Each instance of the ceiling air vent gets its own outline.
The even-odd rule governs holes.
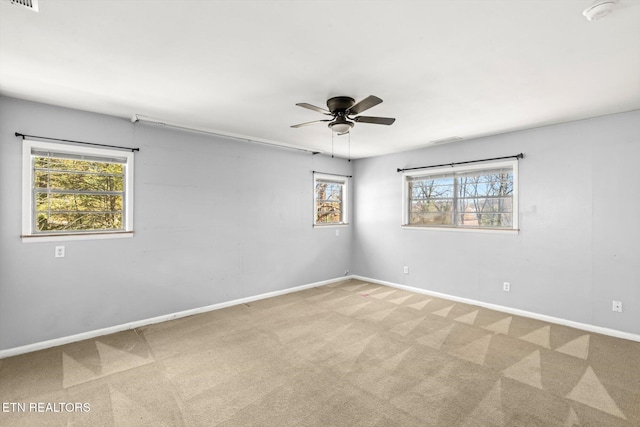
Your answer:
[[[452,137],[450,137],[442,139],[430,141],[433,145],[443,144],[453,142],[462,140],[463,138],[456,136]]]
[[[38,4],[38,0],[10,0],[11,3],[17,5],[21,6],[30,10],[37,12],[39,11]]]

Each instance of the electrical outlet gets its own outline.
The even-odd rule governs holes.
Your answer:
[[[339,230],[337,229],[336,228],[335,233],[336,237],[339,237]]]
[[[65,246],[56,246],[55,249],[55,256],[56,258],[65,257]]]
[[[617,312],[622,312],[622,302],[620,301],[613,300],[612,303],[612,311]]]
[[[508,282],[503,282],[503,291],[508,292],[510,292],[510,283]]]
[[[409,268],[408,266],[404,266],[404,270],[403,268],[404,274],[409,274]]]
[[[349,269],[345,270],[344,274],[345,276],[349,275],[349,270],[347,270]]]

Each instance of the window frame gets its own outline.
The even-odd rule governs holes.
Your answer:
[[[469,165],[457,165],[411,171],[405,171],[402,175],[402,218],[401,227],[409,229],[451,231],[501,233],[519,233],[519,196],[518,159],[511,159],[513,160],[490,161]],[[452,225],[427,225],[409,224],[410,214],[409,203],[408,178],[419,176],[437,175],[447,173],[462,173],[493,169],[499,168],[512,168],[513,180],[512,211],[512,223],[511,227],[479,227]]]
[[[62,241],[125,238],[133,238],[134,192],[134,153],[122,150],[105,148],[98,148],[25,139],[23,140],[22,165],[22,242]],[[36,232],[34,222],[34,157],[33,150],[42,151],[49,151],[64,154],[111,158],[117,157],[127,159],[124,163],[124,188],[123,228],[119,230],[103,230]]]
[[[345,227],[349,225],[349,176],[328,174],[314,172],[313,187],[313,227]],[[341,222],[333,222],[329,223],[317,222],[317,205],[316,188],[318,181],[325,181],[338,182],[342,184],[342,197]]]

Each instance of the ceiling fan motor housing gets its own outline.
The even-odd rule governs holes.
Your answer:
[[[355,100],[353,98],[344,96],[340,96],[331,98],[327,102],[327,106],[330,112],[334,114],[339,113],[343,113],[350,108],[355,104]]]

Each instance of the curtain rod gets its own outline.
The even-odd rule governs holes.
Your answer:
[[[313,170],[312,172],[315,174],[315,173],[327,175],[343,177],[351,178],[354,176],[350,175],[346,175],[331,173],[322,172]]]
[[[396,172],[401,172],[413,170],[433,168],[438,167],[449,166],[454,167],[452,166],[458,165],[474,163],[490,161],[507,159],[514,158],[520,159],[524,158],[524,153],[518,153],[520,154],[509,156],[499,157],[468,161],[448,163],[444,164],[426,166],[409,168],[403,168],[405,169],[398,168]]]
[[[47,137],[39,136],[32,135],[22,134],[18,132],[14,132],[16,137],[22,137],[22,141],[26,138],[32,138],[64,142],[79,144],[94,146],[111,148],[130,151],[135,152],[141,150],[138,148],[134,148],[119,146],[93,143],[80,141]]]

